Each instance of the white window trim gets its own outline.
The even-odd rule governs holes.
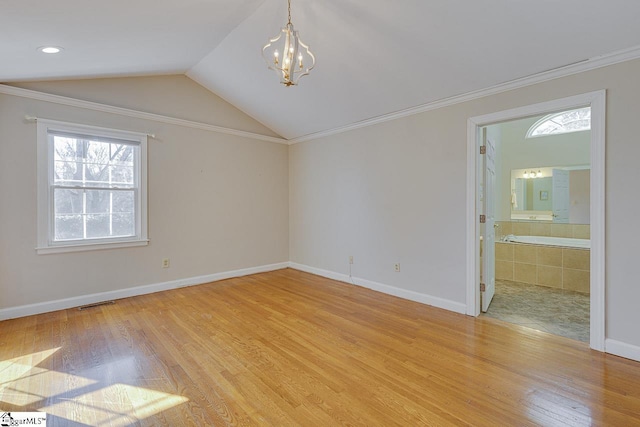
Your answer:
[[[148,245],[147,208],[147,134],[91,126],[44,119],[37,119],[37,245],[36,250],[38,254],[46,254],[108,249]],[[54,130],[75,133],[87,134],[134,141],[139,142],[140,146],[138,174],[137,178],[139,185],[139,196],[137,200],[136,229],[137,235],[124,238],[112,238],[58,242],[54,242],[50,234],[53,226],[52,222],[50,180],[52,175],[51,162],[52,155],[48,141],[48,130]]]

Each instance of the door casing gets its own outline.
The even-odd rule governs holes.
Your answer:
[[[488,125],[570,109],[591,106],[591,128],[590,157],[591,161],[590,194],[591,203],[590,208],[591,249],[590,254],[590,347],[595,350],[605,351],[605,138],[606,90],[601,90],[498,112],[469,118],[467,124],[467,173],[466,280],[466,314],[477,317],[480,313],[480,231],[477,187],[480,180],[480,175],[483,171],[479,150],[482,141],[481,128]]]

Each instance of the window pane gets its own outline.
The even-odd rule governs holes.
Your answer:
[[[77,185],[74,183],[82,181],[82,175],[83,163],[79,161],[56,161],[54,167],[54,181],[57,183],[65,183],[65,185]]]
[[[95,141],[87,141],[86,144],[87,144],[86,161],[91,163],[95,163],[104,165],[109,163],[110,155],[110,143],[99,142]]]
[[[94,238],[117,237],[133,236],[135,233],[135,218],[133,214],[116,214],[112,215],[106,214],[86,214],[87,226],[87,238],[91,239]]]
[[[82,215],[55,215],[54,234],[54,238],[56,241],[65,240],[83,239],[83,224]]]
[[[567,132],[572,131],[579,131],[583,130],[590,129],[590,119],[577,119],[574,121],[572,121],[565,124],[564,127],[567,131]]]
[[[113,214],[113,236],[131,236],[135,235],[135,216],[131,213],[124,213],[120,214]]]
[[[113,213],[121,213],[134,214],[134,209],[135,195],[133,191],[113,191]]]
[[[54,136],[54,160],[82,160],[84,151],[84,142],[80,140],[73,138]]]
[[[75,214],[79,214],[83,213],[83,191],[74,189],[54,189],[54,213],[56,217],[62,215]]]
[[[111,166],[111,180],[112,186],[121,187],[132,187],[134,183],[134,171],[133,166]]]
[[[109,169],[108,164],[90,163],[86,163],[85,168],[85,180],[87,183],[87,185],[94,186],[108,186],[109,180]]]
[[[129,145],[111,144],[112,155],[111,156],[112,160],[111,161],[112,164],[125,165],[133,166],[134,160],[134,153],[137,153],[137,147]]]
[[[97,238],[110,237],[110,214],[86,214],[87,228],[87,239]]]
[[[558,134],[588,130],[591,128],[591,114],[590,107],[583,108],[547,115],[534,124],[527,132],[527,137]]]
[[[110,211],[110,191],[106,190],[85,190],[86,200],[86,213],[91,214],[95,213],[98,214],[108,214]]]

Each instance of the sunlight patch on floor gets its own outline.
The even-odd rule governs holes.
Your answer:
[[[12,405],[25,406],[37,403],[55,393],[52,387],[58,384],[64,384],[67,390],[83,387],[97,382],[92,380],[41,368],[36,366],[60,349],[59,347],[6,360],[0,362],[0,402],[8,403]]]
[[[32,405],[38,402],[40,402],[60,393],[66,393],[73,392],[73,390],[89,386],[96,383],[97,381],[82,377],[35,367],[26,372],[22,377],[3,385],[0,391],[0,401],[20,406]]]
[[[63,418],[70,419],[87,424],[99,426],[103,425],[118,426],[124,426],[153,415],[188,401],[189,398],[125,384],[114,384],[103,388],[68,399],[52,405],[39,408],[39,410]]]
[[[0,408],[3,403],[21,407],[31,411],[38,410],[61,418],[92,425],[125,426],[186,402],[189,398],[131,385],[119,383],[102,386],[97,380],[47,369],[36,366],[61,349],[59,347],[6,360],[0,362]],[[116,371],[124,369],[121,365]]]
[[[50,349],[2,361],[0,361],[0,386],[3,386],[22,377],[33,368],[52,355],[60,349],[60,347]]]

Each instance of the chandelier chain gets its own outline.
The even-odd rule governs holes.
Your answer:
[[[292,1],[288,0],[288,24],[291,25],[291,2]]]

